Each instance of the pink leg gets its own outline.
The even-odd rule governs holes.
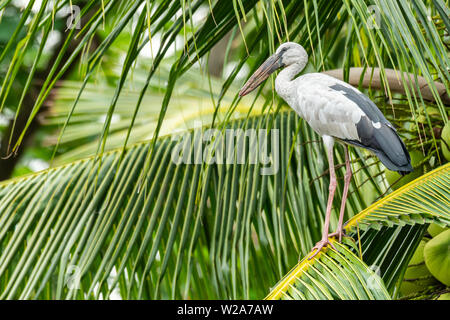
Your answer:
[[[350,163],[349,155],[348,150],[348,146],[345,146],[345,162],[346,166],[345,181],[342,200],[341,205],[339,218],[338,225],[336,232],[333,233],[328,236],[333,237],[338,236],[339,242],[341,242],[343,234],[344,234],[343,229],[343,220],[345,208],[348,192],[350,182],[352,177],[352,173]]]
[[[325,221],[323,229],[322,239],[317,243],[313,249],[317,249],[314,254],[308,258],[309,260],[319,253],[323,247],[329,245],[335,250],[337,249],[330,243],[328,239],[329,235],[329,225],[331,213],[332,205],[337,183],[336,178],[334,167],[333,152],[333,145],[327,144],[330,176],[329,194],[326,212]]]

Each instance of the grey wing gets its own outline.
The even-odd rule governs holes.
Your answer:
[[[392,124],[387,120],[375,104],[366,96],[354,88],[347,85],[337,83],[329,87],[332,89],[341,92],[345,97],[354,103],[362,110],[364,114],[356,124],[358,139],[344,139],[345,142],[369,149],[375,153],[386,167],[391,170],[397,171],[401,173],[407,173],[412,171],[412,167],[410,161],[410,156],[403,141],[401,140]]]
[[[353,102],[364,112],[368,119],[375,123],[379,122],[387,125],[395,130],[391,123],[387,120],[377,106],[365,95],[351,86],[337,83],[329,87],[334,90],[340,91],[345,97]]]

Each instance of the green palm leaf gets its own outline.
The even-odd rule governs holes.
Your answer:
[[[435,0],[426,4],[419,1],[375,1],[378,24],[372,24],[373,16],[365,1],[353,0],[336,1],[314,0],[310,6],[307,2],[273,1],[266,2],[252,1],[239,2],[224,0],[173,1],[161,0],[149,6],[146,0],[132,0],[125,4],[116,0],[105,1],[102,5],[93,0],[82,2],[63,0],[51,9],[48,1],[42,1],[36,14],[31,9],[35,1],[29,3],[21,15],[20,21],[0,54],[0,62],[8,61],[0,92],[0,112],[4,107],[7,99],[13,92],[11,88],[17,76],[26,54],[41,30],[46,34],[51,30],[56,13],[67,9],[73,2],[82,6],[81,17],[90,17],[81,30],[70,29],[33,106],[24,127],[17,141],[9,141],[12,149],[17,150],[33,120],[37,115],[45,100],[66,70],[75,63],[78,55],[85,52],[82,80],[87,84],[101,66],[103,58],[109,55],[120,37],[132,30],[121,71],[108,110],[98,151],[104,150],[112,119],[125,83],[132,75],[133,66],[139,59],[139,54],[150,40],[151,36],[157,34],[161,37],[161,44],[148,68],[145,84],[140,90],[140,95],[144,96],[151,81],[159,70],[160,65],[178,36],[182,35],[185,44],[177,53],[175,62],[170,70],[163,102],[160,108],[154,136],[158,135],[177,81],[189,69],[198,63],[218,42],[243,19],[249,21],[245,29],[240,25],[244,54],[239,58],[238,65],[224,83],[222,92],[225,93],[247,60],[258,63],[272,51],[278,43],[288,40],[301,42],[311,54],[314,68],[318,70],[344,67],[347,80],[350,65],[367,69],[378,65],[386,96],[392,98],[385,72],[386,67],[400,70],[399,79],[405,88],[408,102],[413,108],[409,111],[416,116],[424,101],[415,78],[423,74],[444,123],[448,121],[439,90],[434,83],[437,77],[443,83],[448,96],[449,59],[444,41],[444,30],[448,23],[446,7],[442,0]],[[30,68],[27,83],[23,90],[17,111],[16,121],[20,112],[25,92],[29,91],[32,78],[43,58],[39,53]],[[106,20],[108,28],[97,49],[89,53],[90,41]],[[203,8],[209,8],[209,13],[203,23],[194,26],[193,15]],[[79,41],[66,61],[63,57],[69,50],[69,45],[76,37]],[[40,54],[48,40],[45,36],[38,46]],[[139,112],[142,103],[139,99],[134,108],[135,114]],[[349,46],[345,55],[341,56],[343,43]],[[413,77],[407,76],[402,72],[412,72]],[[83,85],[79,90],[80,97],[84,89]],[[132,23],[133,17],[137,17],[137,23]],[[433,125],[428,121],[428,125],[431,130]],[[0,5],[1,11],[7,3]]]
[[[277,299],[314,300],[325,299],[330,300],[334,299],[349,300],[385,300],[391,298],[385,287],[380,277],[356,256],[349,249],[346,245],[333,242],[338,251],[328,250],[319,257],[312,260],[304,259],[279,282],[267,297],[266,299]]]
[[[123,154],[122,149],[107,153],[99,160],[90,158],[0,184],[0,247],[0,269],[3,298],[83,298],[103,296],[108,297],[117,285],[122,297],[145,298],[166,297],[262,297],[270,285],[276,282],[300,254],[305,255],[318,237],[323,220],[324,202],[328,181],[324,178],[316,179],[326,168],[326,162],[310,160],[323,157],[323,148],[318,139],[293,112],[281,112],[276,118],[261,116],[233,122],[223,129],[237,129],[229,162],[207,164],[200,159],[207,159],[207,152],[197,159],[203,148],[188,148],[185,163],[175,164],[172,159],[175,146],[192,145],[200,140],[205,150],[213,150],[208,139],[201,139],[208,129],[196,130],[178,137],[190,138],[184,142],[169,136],[156,141],[155,157],[142,184],[140,179],[150,143],[136,144]],[[236,159],[239,141],[244,141],[244,150],[250,150],[249,144],[266,140],[268,149],[262,162],[251,163],[248,156],[241,162]],[[71,289],[66,286],[72,276],[80,277],[80,289]],[[357,192],[348,199],[357,208],[361,203]],[[257,281],[249,274],[265,274],[264,281]],[[364,181],[371,176],[363,169],[359,174]],[[256,134],[257,141],[244,136],[253,130]],[[299,132],[296,150],[289,148]],[[260,175],[271,166],[275,169],[270,175]],[[258,129],[275,129],[260,136]],[[297,199],[311,199],[304,203]]]
[[[294,263],[298,254],[305,255],[320,236],[327,185],[326,179],[315,179],[308,174],[322,175],[327,163],[311,159],[324,159],[322,143],[302,141],[305,139],[317,139],[293,112],[282,112],[272,119],[263,116],[232,122],[223,129],[279,129],[278,135],[269,134],[268,154],[273,160],[268,163],[251,163],[248,156],[241,161],[208,164],[201,160],[218,154],[212,152],[210,138],[204,139],[208,129],[196,130],[184,135],[185,141],[166,136],[156,141],[155,158],[142,185],[139,180],[150,143],[142,143],[129,148],[124,155],[121,150],[106,153],[100,161],[91,158],[0,184],[0,244],[1,248],[0,263],[2,298],[74,298],[83,299],[120,293],[122,298],[143,298],[262,297],[270,286]],[[241,130],[233,139],[236,144],[230,157],[235,160],[240,146],[249,151],[251,144],[265,139],[265,134],[254,140],[245,137],[246,131]],[[173,159],[177,147],[194,145],[195,140],[203,142],[203,148],[187,148],[185,163],[176,164]],[[349,207],[358,208],[360,193],[371,184],[365,184],[349,197]],[[272,164],[279,153],[278,169],[270,175],[261,175],[261,170]],[[367,243],[363,250],[379,244],[364,233],[361,238]],[[371,174],[363,169],[355,174],[365,181]],[[389,232],[383,238],[394,242],[400,234]],[[332,259],[356,259],[348,254]],[[360,270],[362,276],[371,275],[367,268]],[[297,136],[296,148],[288,149]],[[391,276],[400,274],[387,268]],[[382,252],[369,250],[368,255]]]
[[[236,93],[237,75],[247,64],[252,72],[281,42],[289,40],[303,44],[312,57],[308,72],[342,68],[344,81],[349,79],[351,66],[362,68],[361,75],[377,70],[383,95],[374,98],[369,83],[369,94],[380,105],[388,98],[384,113],[393,115],[408,146],[435,147],[425,159],[441,163],[434,128],[449,122],[444,103],[449,96],[449,55],[444,38],[449,27],[448,9],[442,0],[424,2],[375,0],[379,20],[373,26],[369,4],[361,0],[267,1],[198,0],[194,1],[143,0],[61,1],[49,11],[50,1],[43,1],[36,11],[30,1],[0,51],[1,74],[0,113],[7,107],[15,111],[14,121],[24,120],[15,140],[12,135],[0,142],[16,152],[42,107],[64,73],[79,62],[81,82],[68,100],[60,99],[64,106],[50,121],[63,128],[59,144],[76,150],[59,159],[65,165],[0,183],[0,298],[43,299],[146,298],[261,298],[321,237],[328,186],[326,155],[318,136],[292,112],[287,111],[261,88],[256,105],[243,106]],[[376,198],[389,189],[378,161],[361,150],[351,150],[354,174],[346,209],[347,229],[353,240],[339,246],[340,252],[327,251],[308,263],[308,268],[289,274],[289,285],[276,292],[280,298],[338,298],[385,299],[395,297],[403,272],[428,223],[449,224],[449,169],[447,164],[370,206]],[[169,106],[186,77],[202,73],[203,59],[228,32],[241,35],[234,69],[224,81],[209,81],[209,91],[195,90],[195,95],[209,95],[208,122],[212,125],[177,135],[163,136],[172,130],[171,120],[182,118]],[[86,21],[81,29],[68,29],[27,112],[22,109],[27,93],[33,90],[33,76],[45,59],[43,53],[57,13],[73,3],[82,5],[81,15]],[[125,52],[120,52],[120,72],[101,96],[93,79],[116,54],[119,41],[127,42]],[[218,162],[220,142],[234,128],[232,141],[230,161]],[[141,63],[140,54],[155,34],[161,41],[150,62]],[[388,72],[399,69],[398,80],[405,96],[392,96]],[[125,100],[136,66],[142,69],[133,99]],[[250,157],[238,158],[238,149],[248,151],[255,147],[264,154],[253,163]],[[21,69],[26,70],[19,102],[13,99]],[[196,25],[192,20],[203,7],[209,10],[203,22]],[[187,147],[180,164],[173,161],[179,147]],[[171,58],[169,52],[180,36],[185,40]],[[434,101],[438,116],[431,117],[426,101]],[[344,160],[342,149],[334,150],[338,164]],[[97,48],[89,50],[92,39],[100,35]],[[101,118],[101,129],[91,122],[93,116]],[[232,121],[239,107],[246,116]],[[0,16],[8,7],[8,1],[0,3]],[[427,125],[431,136],[421,137]],[[87,154],[96,156],[69,162]],[[427,95],[422,95],[421,86],[427,85]],[[258,149],[266,141],[268,150]],[[331,226],[338,222],[334,213]],[[170,69],[163,65],[170,60]]]
[[[354,230],[357,223],[362,229],[369,227],[373,227],[378,228],[382,225],[390,226],[397,225],[432,223],[433,222],[443,226],[450,225],[450,212],[448,209],[450,206],[450,164],[446,164],[426,174],[402,187],[369,207],[351,219],[346,225],[348,229]]]
[[[423,235],[427,223],[433,222],[446,226],[450,225],[448,217],[450,205],[449,199],[450,173],[450,163],[434,170],[411,182],[375,203],[355,216],[347,222],[345,227],[353,238],[349,245],[342,244],[337,247],[339,252],[328,250],[310,261],[305,258],[272,289],[267,299],[299,298],[304,299],[318,298],[337,299],[385,299],[389,296],[382,282],[373,285],[374,279],[379,279],[371,273],[367,265],[354,254],[361,254],[362,259],[376,269],[393,294],[397,293],[397,282],[401,277],[411,256]],[[349,288],[353,288],[361,286],[369,296],[357,296],[349,292]],[[370,296],[371,289],[386,295]],[[360,229],[367,229],[360,238]],[[408,225],[412,226],[402,231],[403,226]],[[314,282],[307,285],[308,278]],[[371,228],[375,228],[377,232],[372,232]],[[367,277],[368,273],[370,277],[370,282]]]

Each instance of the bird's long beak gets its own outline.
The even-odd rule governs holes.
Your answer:
[[[239,95],[241,97],[246,95],[258,87],[262,82],[268,78],[271,73],[283,66],[281,59],[281,54],[274,54],[267,59],[254,73],[240,90]]]

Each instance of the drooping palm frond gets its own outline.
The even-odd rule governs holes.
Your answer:
[[[0,244],[1,248],[0,269],[3,298],[69,298],[108,297],[115,286],[119,286],[122,297],[145,298],[263,297],[271,285],[276,282],[300,254],[304,256],[320,236],[328,179],[325,173],[324,151],[315,134],[292,112],[281,112],[276,118],[261,116],[235,122],[223,131],[197,130],[177,138],[167,137],[157,140],[155,157],[144,180],[140,179],[150,143],[136,144],[124,154],[119,150],[108,153],[99,161],[92,158],[72,163],[34,175],[2,183],[0,189]],[[370,169],[362,166],[357,175],[363,181],[369,181],[350,196],[348,217],[366,207],[373,199],[361,196],[363,192],[378,195],[376,178],[371,177]],[[221,139],[227,142],[222,159],[208,165],[208,154]],[[199,140],[204,147],[190,149],[179,165],[172,160],[180,146],[198,145]],[[79,290],[69,290],[66,285],[75,269],[81,280]],[[240,160],[236,153],[243,147],[238,141],[245,142],[243,150],[257,152]],[[107,281],[111,275],[114,279],[114,286]],[[261,275],[256,282],[250,274]],[[337,153],[338,159],[343,160],[343,153]],[[296,138],[296,148],[290,148]]]
[[[47,138],[45,144],[52,148],[55,144],[61,150],[53,161],[54,166],[88,157],[96,154],[99,138],[102,132],[102,125],[107,115],[110,96],[114,94],[115,87],[105,81],[101,83],[97,82],[85,85],[84,92],[77,102],[77,108],[73,111],[70,122],[66,127],[64,133],[56,132],[54,136]],[[217,111],[211,103],[211,98],[218,99],[222,83],[216,79],[210,79],[208,84],[201,83],[206,78],[197,70],[190,70],[183,75],[170,103],[167,116],[160,130],[162,136],[202,126],[210,125],[214,114],[219,122],[223,121],[227,113],[229,106],[233,103],[234,95],[226,94],[222,96],[221,106]],[[168,77],[169,70],[164,67],[174,60],[172,59],[161,67],[162,71],[156,75],[142,101],[145,108],[140,109],[136,116],[128,141],[132,144],[151,139],[154,133]],[[124,85],[123,93],[120,97],[110,126],[108,139],[105,147],[106,151],[123,147],[129,127],[140,92],[139,88],[145,83],[146,73],[140,68],[133,71],[133,79]],[[74,81],[65,81],[54,90],[55,100],[50,111],[46,116],[43,126],[54,130],[63,126],[74,102],[77,98],[77,93],[81,83]],[[250,97],[241,101],[233,113],[233,119],[241,118],[248,114],[261,114],[263,99],[254,100]],[[233,86],[233,92],[239,91],[239,87]]]
[[[406,110],[416,117],[423,104],[420,88],[414,88],[419,81],[408,81],[402,71],[426,78],[443,124],[449,121],[434,81],[443,82],[448,95],[448,56],[443,43],[444,27],[449,25],[446,5],[440,0],[430,2],[377,0],[376,5],[380,11],[381,27],[374,29],[366,2],[357,0],[296,2],[290,1],[156,1],[149,5],[147,1],[97,1],[80,1],[83,16],[91,16],[81,30],[70,29],[42,86],[19,139],[12,142],[12,149],[17,149],[36,115],[64,72],[83,54],[83,81],[63,125],[77,118],[76,108],[85,93],[89,93],[90,81],[121,34],[131,31],[121,70],[105,112],[100,135],[95,147],[97,156],[0,184],[0,298],[109,298],[116,293],[125,298],[261,298],[296,262],[298,256],[304,256],[320,237],[328,183],[326,157],[316,135],[292,113],[279,112],[272,95],[266,95],[262,115],[235,122],[230,121],[239,101],[236,96],[227,107],[223,122],[218,123],[217,112],[238,73],[248,61],[253,69],[274,50],[277,44],[288,39],[302,43],[311,55],[312,70],[343,68],[346,80],[351,66],[369,69],[378,65],[385,96],[391,98],[384,70],[391,68],[398,70],[407,96]],[[435,214],[446,205],[440,193],[448,182],[446,170],[439,183],[419,190],[421,199],[413,192],[407,194],[390,208],[392,214],[379,216],[381,208],[360,215],[362,225],[380,226],[378,233],[369,228],[360,234],[363,262],[379,266],[387,291],[393,295],[405,266],[424,230],[422,223],[431,221],[448,222],[448,216]],[[241,29],[244,38],[236,67],[223,84],[218,98],[214,99],[213,128],[192,131],[188,134],[156,139],[162,130],[178,79],[210,52],[212,46],[233,30]],[[137,116],[144,105],[146,94],[171,46],[181,34],[186,42],[168,73],[164,93],[158,103],[147,106],[158,110],[151,129],[153,140],[106,153],[109,134],[117,129],[113,123],[140,52],[155,34],[161,35],[161,44],[146,70],[146,77],[139,89],[138,99],[134,101],[125,139],[118,139],[127,147],[132,130],[139,122]],[[43,1],[37,12],[31,10],[35,1],[30,1],[21,17],[16,30],[0,53],[0,61],[7,65],[0,91],[0,110],[4,106],[33,39],[40,39],[17,110],[17,119],[25,93],[29,90],[56,13],[71,2],[67,0],[48,10],[49,1]],[[363,210],[388,188],[376,161],[355,149],[352,156],[356,173],[347,207],[346,219]],[[254,164],[248,157],[238,161],[236,149],[231,147],[230,162],[206,163],[208,157],[218,158],[217,148],[229,129],[235,129],[232,142],[244,141],[245,151],[267,140],[267,148]],[[355,248],[353,255],[347,252],[332,258],[333,263],[352,261],[360,269],[350,285],[359,286],[373,273],[354,256],[359,254]],[[174,162],[174,150],[183,145],[203,146],[188,151],[181,164]],[[87,50],[91,41],[105,22],[109,27],[94,52]],[[193,15],[203,6],[209,10],[205,21],[197,27],[192,24]],[[319,282],[309,273],[296,285],[296,290]],[[395,210],[411,200],[426,212],[407,207],[405,215]],[[317,285],[314,292],[321,298],[320,289],[338,285],[327,277],[326,284]],[[377,279],[375,287],[383,291],[379,296],[363,289],[369,297],[386,298],[386,292]],[[76,38],[80,41],[70,53],[69,45]],[[342,150],[336,150],[337,161],[343,162]],[[348,269],[338,268],[342,277],[348,276]],[[428,128],[433,127],[424,107]],[[324,296],[336,297],[328,288]],[[266,129],[260,137],[258,129]],[[62,59],[69,51],[69,60]],[[2,11],[8,2],[0,4]]]
[[[9,61],[0,92],[0,111],[3,107],[28,50],[38,40],[38,52],[42,53],[57,13],[67,9],[71,5],[80,5],[82,17],[90,17],[80,29],[74,28],[67,30],[65,40],[41,89],[21,135],[16,141],[10,141],[12,150],[17,150],[29,126],[60,77],[83,54],[83,81],[88,82],[102,64],[102,59],[110,53],[115,42],[131,27],[132,31],[122,69],[109,105],[98,150],[100,155],[105,146],[118,100],[140,54],[155,34],[161,38],[159,49],[153,53],[154,60],[147,70],[148,75],[139,95],[144,96],[150,82],[159,69],[161,62],[180,36],[185,40],[183,48],[177,52],[177,58],[169,73],[167,87],[156,125],[154,137],[158,135],[167,112],[167,108],[178,79],[190,68],[208,54],[213,46],[238,25],[242,38],[242,51],[236,67],[224,83],[222,92],[226,92],[238,73],[248,60],[257,63],[261,61],[281,42],[287,40],[301,42],[311,54],[312,65],[318,70],[343,67],[347,78],[351,66],[369,69],[378,65],[386,95],[392,99],[384,70],[389,67],[401,71],[399,77],[407,90],[407,98],[414,116],[420,108],[424,99],[412,80],[406,79],[403,72],[412,72],[414,78],[420,75],[425,78],[438,107],[442,121],[447,122],[447,115],[438,90],[434,84],[436,79],[445,84],[448,95],[449,63],[448,51],[443,40],[449,24],[448,9],[442,0],[426,1],[399,1],[377,0],[374,7],[361,0],[329,1],[319,0],[299,2],[283,1],[250,1],[240,2],[224,0],[172,1],[163,0],[154,2],[150,5],[145,0],[136,0],[125,3],[114,0],[104,1],[101,6],[97,1],[75,1],[63,0],[54,5],[47,1],[42,1],[37,11],[32,9],[34,1],[30,2],[23,12],[17,27],[0,54],[0,62]],[[108,28],[99,46],[92,53],[88,50],[92,39],[101,26],[106,24]],[[30,89],[31,80],[43,57],[39,53],[30,68],[28,80],[23,93]],[[203,8],[208,8],[208,15],[202,23],[193,22],[194,15]],[[62,58],[75,38],[80,40],[66,61]],[[140,98],[134,107],[134,113],[138,114],[142,103]],[[0,10],[7,10],[8,1],[1,5]],[[40,31],[44,31],[44,37],[40,38]],[[78,91],[81,97],[84,86]],[[132,117],[130,129],[135,123]],[[230,106],[230,113],[235,106]]]
[[[272,299],[298,298],[305,299],[317,298],[350,299],[387,298],[382,296],[369,296],[373,291],[387,293],[384,288],[384,284],[393,295],[398,294],[398,282],[401,278],[413,253],[422,237],[427,225],[432,222],[447,226],[450,225],[449,215],[450,164],[446,164],[413,181],[378,201],[349,220],[346,224],[345,228],[351,237],[346,244],[339,245],[335,242],[339,252],[329,249],[310,260],[306,257],[301,261],[273,288],[267,298]],[[355,288],[367,294],[361,297],[356,294]],[[377,281],[379,275],[384,282],[381,286]],[[367,269],[380,273],[376,276]],[[360,255],[361,260],[355,255]]]
[[[198,129],[185,135],[161,138],[156,142],[155,157],[144,180],[139,179],[151,143],[144,143],[133,146],[124,154],[119,150],[106,153],[101,161],[91,158],[0,184],[0,249],[1,298],[72,298],[83,299],[101,296],[107,298],[118,291],[123,298],[240,298],[261,298],[300,256],[304,256],[320,237],[328,181],[326,177],[317,179],[326,171],[325,155],[321,143],[315,142],[317,138],[293,112],[281,112],[274,118],[262,116],[231,122],[222,130]],[[356,178],[373,182],[354,187],[348,201],[348,215],[364,209],[363,193],[378,194],[373,187],[383,179],[371,176],[370,168],[364,168],[358,159]],[[374,260],[387,256],[378,246],[376,251],[363,252]],[[396,241],[399,231],[384,233],[384,240]],[[381,242],[372,242],[369,234],[360,238],[376,247]],[[386,268],[395,279],[400,271]],[[344,155],[337,151],[336,155],[341,162]],[[395,247],[388,254],[399,255]],[[243,149],[248,156],[241,158]],[[370,274],[362,269],[361,274]]]
[[[339,252],[328,250],[318,258],[311,261],[304,259],[280,281],[266,298],[270,300],[279,299],[312,300],[333,300],[337,299],[344,300],[389,300],[390,296],[385,287],[379,275],[378,275],[349,250],[348,246],[332,241]]]
[[[50,148],[56,145],[56,158],[52,160],[52,165],[58,165],[95,155],[102,131],[101,125],[107,116],[109,100],[115,89],[110,83],[97,81],[86,85],[82,96],[78,99],[76,108],[71,115],[71,120],[63,132],[59,132],[43,141]],[[210,99],[218,100],[222,83],[218,79],[210,78],[208,84],[201,84],[205,77],[197,70],[191,69],[178,80],[178,86],[174,93],[159,134],[165,135],[199,126],[211,125],[214,116],[220,123],[226,118],[229,108],[234,102],[234,93],[240,90],[234,83],[227,92],[221,96],[221,106],[216,110]],[[163,71],[155,75],[142,101],[145,108],[139,109],[128,139],[130,144],[150,139],[153,136],[169,73],[164,64],[160,66]],[[118,101],[115,113],[112,119],[105,147],[106,152],[124,145],[129,129],[129,125],[134,112],[133,108],[139,97],[139,88],[143,85],[146,75],[140,67],[133,71],[133,79],[124,86],[123,92]],[[405,90],[402,84],[395,76],[395,71],[388,68],[387,73],[392,92],[398,93],[394,100],[396,119],[389,115],[392,105],[383,106],[388,117],[399,129],[403,137],[408,136],[407,145],[413,149],[431,142],[421,142],[414,134],[414,129],[405,129],[414,123],[414,119],[409,117],[409,106],[403,105],[406,98],[404,94]],[[42,126],[54,130],[63,126],[75,100],[81,83],[74,81],[65,81],[56,87],[53,94],[55,98],[50,111],[45,117],[45,121]],[[240,100],[233,112],[233,119],[241,118],[246,115],[260,115],[264,106],[264,100],[261,96],[256,99],[247,96]],[[363,88],[383,89],[374,85],[380,85],[379,70],[372,74],[367,71],[362,84]],[[361,78],[362,68],[352,68],[348,82],[357,86]],[[425,79],[420,79],[421,95],[432,101],[432,94],[427,89]],[[433,125],[439,124],[440,118],[436,113],[428,113]],[[325,73],[341,79],[343,70],[333,70]],[[373,98],[381,107],[385,98],[378,96]],[[445,92],[444,84],[435,82],[441,92]],[[427,106],[428,110],[434,105],[430,101]],[[430,152],[428,158],[434,155]]]
[[[407,184],[369,207],[348,221],[346,228],[354,231],[357,223],[362,230],[371,227],[379,229],[382,225],[389,226],[398,225],[432,223],[436,223],[443,226],[450,225],[450,211],[448,210],[450,206],[450,163],[446,164],[422,176],[418,179]]]
[[[266,299],[284,299],[295,298],[291,294],[300,290],[303,295],[295,295],[296,299],[307,299],[311,297],[306,291],[312,290],[311,286],[306,288],[301,283],[313,277],[316,284],[314,290],[320,291],[315,296],[337,299],[361,299],[356,293],[355,287],[363,292],[362,299],[385,299],[398,296],[400,284],[409,261],[423,236],[427,226],[418,224],[413,226],[384,227],[379,230],[369,229],[363,232],[351,234],[351,238],[344,238],[344,243],[340,245],[333,241],[334,245],[339,247],[339,254],[329,249],[310,261],[306,257],[300,262],[272,288]],[[375,290],[375,296],[366,296]],[[356,271],[353,264],[360,266]],[[334,274],[330,277],[330,268]],[[298,284],[302,289],[297,288],[293,290]],[[342,264],[339,259],[346,262]],[[388,296],[384,296],[387,290]],[[378,279],[382,281],[381,286]],[[379,293],[384,293],[380,297]],[[354,277],[356,273],[358,277]]]

